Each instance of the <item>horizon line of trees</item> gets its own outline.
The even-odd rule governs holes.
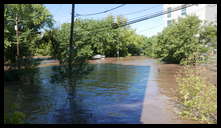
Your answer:
[[[115,21],[118,25],[125,24],[128,20],[122,16],[115,16],[110,15],[100,20],[90,19],[76,19],[74,23],[74,34],[73,32],[74,42],[73,61],[77,61],[89,59],[92,55],[101,54],[110,57],[121,57],[133,55],[144,55],[156,58],[160,58],[165,62],[181,64],[188,60],[194,61],[194,55],[199,55],[206,53],[212,49],[216,48],[217,29],[216,25],[213,25],[204,23],[195,16],[189,16],[180,19],[167,27],[163,29],[163,31],[152,37],[144,37],[146,36],[136,34],[135,30],[128,26],[117,28],[117,29],[112,26]],[[44,5],[40,4],[4,4],[4,62],[13,65],[16,69],[16,53],[17,41],[16,32],[14,28],[16,24],[15,19],[18,18],[19,22],[19,41],[20,57],[22,65],[28,66],[32,56],[37,55],[50,55],[57,59],[63,64],[67,62],[69,50],[70,27],[70,23],[63,23],[60,28],[53,27],[54,21],[53,17]],[[103,25],[105,29],[98,31]],[[41,30],[45,28],[45,32],[42,34]],[[22,59],[23,57],[27,59]]]

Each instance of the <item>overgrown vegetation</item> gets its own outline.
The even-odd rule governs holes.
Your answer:
[[[207,123],[217,123],[217,88],[206,80],[201,74],[207,72],[202,67],[198,67],[186,66],[177,74],[176,78],[178,86],[179,101],[183,106],[182,110],[180,113],[181,116],[185,118],[203,121]]]
[[[185,64],[190,62],[191,63],[197,63],[198,59],[196,59],[193,56],[201,57],[202,58],[204,57],[204,60],[207,60],[207,56],[202,56],[203,54],[207,54],[216,47],[216,39],[217,29],[215,25],[204,23],[195,16],[188,16],[185,18],[181,18],[177,21],[167,27],[160,33],[156,36],[155,37],[151,37],[146,43],[148,43],[146,48],[145,55],[152,56],[157,58],[161,58],[164,61],[170,63]],[[189,60],[191,59],[192,61]]]

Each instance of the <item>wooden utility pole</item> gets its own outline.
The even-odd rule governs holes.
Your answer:
[[[17,51],[16,60],[18,69],[20,69],[20,57],[19,44],[19,32],[18,28],[19,30],[18,24],[19,20],[18,19],[18,15],[16,15],[16,24],[15,28],[16,32],[17,44]]]
[[[73,69],[72,68],[72,65],[71,65],[73,57],[73,36],[74,22],[74,18],[75,4],[72,4],[72,11],[71,24],[70,37],[69,52],[69,70]]]

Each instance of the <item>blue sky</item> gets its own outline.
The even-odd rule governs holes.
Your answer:
[[[90,16],[82,17],[80,18],[100,19],[106,17],[106,16],[111,14],[115,16],[117,15],[121,15],[125,16],[128,20],[135,18],[140,17],[151,14],[152,13],[162,11],[163,7],[162,4],[126,4],[125,6],[121,7],[109,12],[101,14]],[[163,18],[164,17],[161,16],[140,22],[130,25],[131,27],[135,29],[138,34],[144,35],[149,37],[150,36],[154,35],[158,32],[160,32],[163,28]],[[71,4],[45,4],[45,5],[52,14],[56,22],[55,26],[58,26],[63,23],[67,22],[71,22]],[[87,14],[101,12],[115,7],[121,5],[119,4],[76,4],[75,7],[75,14]],[[129,15],[126,14],[136,12],[141,10],[145,10],[146,9],[150,9],[148,10],[140,12]]]

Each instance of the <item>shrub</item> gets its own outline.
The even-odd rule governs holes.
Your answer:
[[[205,63],[208,61],[208,56],[204,56],[199,54],[201,53],[194,52],[194,53],[186,58],[183,58],[180,62],[180,64],[185,65],[195,65]]]
[[[25,114],[22,112],[17,111],[13,112],[10,116],[5,116],[4,119],[4,123],[7,124],[21,124],[26,122],[24,122],[25,118]]]
[[[179,102],[183,105],[183,109],[180,113],[182,117],[187,118],[203,121],[207,122],[208,123],[216,123],[217,121],[217,88],[210,83],[205,80],[201,75],[199,74],[205,71],[201,68],[194,68],[189,66],[185,66],[184,69],[177,74],[176,79],[178,86]]]

